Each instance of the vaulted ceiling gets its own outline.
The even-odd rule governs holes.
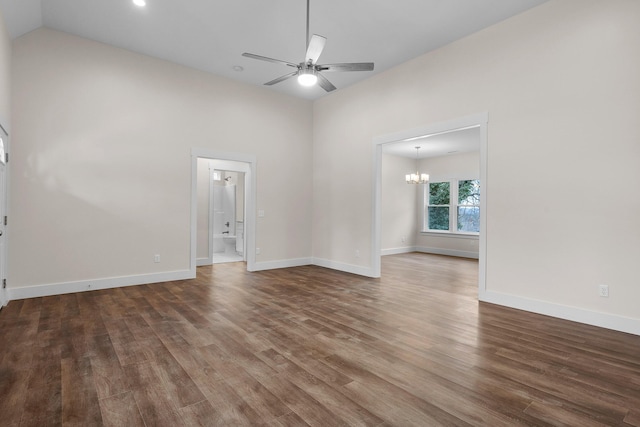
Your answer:
[[[306,0],[148,0],[145,7],[135,6],[131,0],[0,0],[0,7],[12,39],[42,26],[66,32],[254,85],[259,85],[290,72],[292,68],[279,64],[260,61],[240,56],[245,51],[294,63],[303,62],[306,45]],[[340,72],[325,74],[338,90],[541,4],[544,0],[311,0],[310,15],[310,32],[327,37],[327,43],[318,63],[375,62],[375,69],[371,72]],[[303,88],[292,78],[269,88],[294,96],[309,99],[317,99],[327,93],[318,86]]]

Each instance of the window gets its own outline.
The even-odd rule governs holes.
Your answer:
[[[460,180],[458,183],[458,194],[457,198],[458,202],[457,211],[457,230],[461,232],[469,232],[478,233],[480,228],[480,189],[479,180]]]
[[[449,230],[450,226],[449,215],[450,217],[450,202],[451,198],[450,191],[450,182],[437,182],[428,184],[429,189],[427,215],[428,221],[428,230]]]
[[[425,194],[424,227],[425,231],[465,233],[479,234],[480,220],[480,185],[479,180],[450,180],[452,181],[430,182],[425,188]]]

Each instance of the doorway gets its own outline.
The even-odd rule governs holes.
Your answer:
[[[382,214],[382,165],[383,147],[388,144],[403,142],[412,142],[429,136],[477,127],[479,131],[479,155],[480,159],[479,172],[482,189],[480,196],[480,228],[478,240],[478,255],[479,263],[478,290],[480,297],[486,290],[486,223],[487,211],[486,207],[487,193],[487,135],[488,113],[480,113],[445,122],[439,123],[386,135],[374,138],[374,205],[372,222],[373,226],[372,251],[372,277],[380,277],[381,271],[381,257],[382,253],[381,244]]]
[[[192,149],[191,231],[191,268],[195,278],[196,266],[213,264],[219,262],[235,262],[246,261],[247,271],[255,271],[255,237],[256,221],[255,209],[256,191],[255,156],[239,153],[231,153],[205,149]]]
[[[220,165],[218,160],[209,160],[209,199],[208,260],[211,264],[245,261],[244,227],[245,209],[245,173],[240,171],[244,169],[242,164],[238,164],[235,170],[222,169],[225,165]]]

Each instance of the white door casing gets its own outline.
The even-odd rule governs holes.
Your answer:
[[[478,295],[481,301],[486,291],[486,250],[487,246],[486,235],[486,228],[487,208],[486,204],[488,188],[487,173],[487,159],[488,111],[454,119],[444,122],[435,123],[415,128],[378,136],[373,139],[373,198],[374,202],[372,212],[372,264],[370,277],[380,277],[381,273],[381,218],[382,164],[382,148],[384,144],[410,140],[420,137],[472,127],[478,127],[480,131],[480,180],[483,186],[480,198],[480,209],[479,258]]]
[[[255,155],[220,151],[208,149],[192,148],[191,153],[191,170],[192,174],[191,197],[191,216],[190,269],[192,278],[196,276],[196,250],[197,228],[197,158],[203,158],[214,160],[221,163],[216,165],[215,169],[232,170],[236,168],[237,162],[244,164],[242,168],[238,168],[237,172],[245,172],[245,213],[244,256],[247,263],[247,271],[255,271],[255,252],[256,214],[255,210],[256,202],[256,166],[257,160]],[[226,165],[225,161],[233,162],[234,166]]]
[[[8,303],[6,287],[6,260],[7,256],[6,233],[6,226],[7,188],[7,167],[6,162],[8,158],[8,135],[0,124],[0,308]]]

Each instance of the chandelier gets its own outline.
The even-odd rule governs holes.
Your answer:
[[[429,175],[425,173],[420,174],[417,169],[418,164],[419,160],[419,152],[420,146],[416,146],[416,173],[406,174],[406,182],[409,184],[423,184],[427,183],[429,179]]]

